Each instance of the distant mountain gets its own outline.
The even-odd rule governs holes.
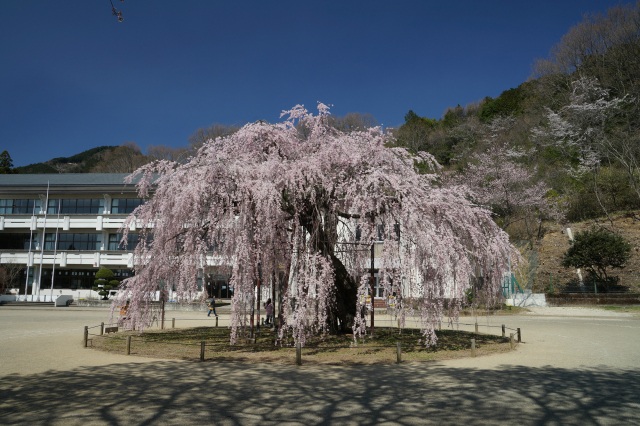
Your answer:
[[[58,173],[89,173],[103,159],[105,155],[115,150],[118,146],[102,146],[90,149],[69,157],[58,157],[47,161],[14,168],[15,172],[21,174]]]

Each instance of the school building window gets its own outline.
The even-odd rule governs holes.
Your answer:
[[[101,242],[101,235],[93,233],[61,233],[57,235],[57,248],[56,245],[56,233],[47,233],[45,236],[45,250],[55,250],[53,249],[69,251],[77,250],[94,251],[100,250]]]
[[[136,198],[116,198],[112,199],[111,208],[111,214],[128,214],[133,212],[135,208],[136,208],[144,202],[142,199]]]
[[[40,199],[0,199],[0,215],[15,214],[38,214],[40,209]]]

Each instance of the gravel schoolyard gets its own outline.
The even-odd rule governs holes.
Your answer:
[[[522,328],[523,343],[514,351],[490,356],[429,363],[407,363],[383,366],[282,366],[233,362],[206,362],[161,360],[105,353],[82,347],[83,327],[109,321],[107,309],[73,307],[67,308],[35,308],[2,306],[0,310],[0,361],[0,424],[80,425],[179,424],[269,425],[274,424],[514,424],[639,424],[640,408],[640,318],[636,315],[586,308],[534,308],[522,315],[477,317],[480,330],[505,324],[510,328]],[[203,312],[174,311],[166,315],[183,324],[197,325],[214,324]],[[472,324],[476,318],[462,318],[460,322]],[[226,314],[221,312],[220,324],[225,325]]]

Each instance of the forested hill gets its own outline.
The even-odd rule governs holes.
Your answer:
[[[451,108],[439,119],[421,117],[418,112],[408,111],[405,122],[396,132],[397,144],[432,153],[446,168],[450,180],[465,182],[475,189],[479,203],[491,206],[499,222],[516,238],[534,239],[540,231],[541,221],[548,219],[577,221],[607,215],[613,212],[640,208],[640,1],[634,6],[612,8],[606,15],[591,16],[570,30],[553,49],[550,58],[535,63],[534,78],[506,91],[495,99],[487,97],[476,104]]]
[[[90,172],[99,163],[106,153],[115,149],[115,146],[101,146],[84,151],[70,157],[59,157],[43,162],[15,168],[12,170],[16,173],[26,174],[49,173],[81,173]]]

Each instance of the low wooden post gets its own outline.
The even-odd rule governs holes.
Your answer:
[[[502,337],[504,338],[506,334],[505,333],[505,326],[506,325],[502,324]]]
[[[517,342],[520,343],[521,343],[521,329],[519,328],[517,328]]]
[[[216,315],[215,322],[215,327],[218,328],[219,323],[219,319]]]
[[[513,350],[515,345],[514,340],[514,333],[510,333],[510,346],[511,350]]]
[[[478,324],[476,320],[475,327],[475,333],[478,334]]]
[[[204,361],[205,359],[205,341],[201,341],[200,357],[200,361]]]
[[[175,318],[172,318],[172,329],[175,328]]]
[[[103,335],[104,333],[104,322],[101,322],[100,333],[100,335]]]
[[[130,336],[127,336],[127,340],[126,353],[128,355],[130,355],[131,349],[131,342],[132,336],[128,335]]]
[[[164,330],[165,328],[165,321],[164,314],[161,319],[161,330]]]
[[[85,326],[84,329],[84,347],[86,348],[88,345],[88,326]]]
[[[298,343],[296,345],[296,364],[298,365],[302,365],[301,350],[301,345],[302,344]]]
[[[476,357],[476,343],[475,339],[471,339],[471,351],[472,357]]]
[[[398,341],[397,344],[397,363],[400,364],[401,362],[401,342]]]

